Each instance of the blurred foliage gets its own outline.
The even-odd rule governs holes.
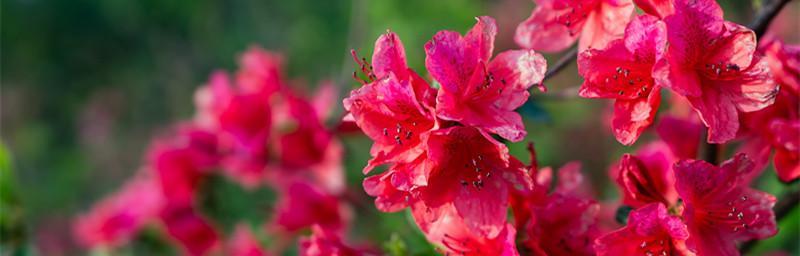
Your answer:
[[[298,87],[312,88],[323,79],[336,81],[342,96],[357,84],[348,78],[356,67],[348,55],[351,48],[369,59],[375,38],[389,28],[398,34],[405,45],[411,67],[424,71],[424,43],[439,30],[467,31],[478,15],[495,16],[500,27],[496,50],[513,48],[512,36],[515,26],[529,15],[533,5],[530,0],[435,0],[327,1],[305,0],[285,1],[143,0],[133,1],[117,0],[93,1],[0,0],[0,53],[0,67],[2,137],[13,153],[16,173],[11,172],[10,156],[4,147],[0,152],[0,253],[4,255],[27,236],[43,255],[73,255],[82,252],[71,239],[70,220],[117,187],[140,167],[149,139],[163,132],[170,123],[189,118],[193,110],[192,93],[216,69],[235,71],[237,58],[250,44],[284,53],[287,75]],[[580,161],[602,200],[616,199],[616,190],[606,175],[609,164],[654,136],[648,133],[634,147],[622,147],[613,139],[602,119],[608,102],[575,99],[560,101],[543,100],[526,104],[523,109],[529,134],[525,141],[535,141],[540,165],[558,167],[571,160]],[[361,170],[368,158],[369,140],[358,135],[344,137],[347,178],[354,200],[351,242],[368,243],[395,255],[429,255],[435,252],[416,228],[407,212],[379,213],[361,187]],[[227,232],[242,218],[258,230],[266,219],[275,196],[270,190],[245,191],[221,177],[214,177],[203,187],[204,212]],[[159,255],[176,253],[156,230],[148,229],[119,253],[123,255]],[[790,222],[782,223],[782,233],[755,248],[760,252],[789,247],[796,252],[797,222],[800,213],[795,209]],[[744,24],[751,19],[752,5],[747,1],[720,1],[728,18]],[[580,82],[574,64],[546,84],[553,91],[578,86]],[[764,190],[778,194],[786,187],[772,177],[762,178]],[[524,142],[509,145],[511,153],[527,163],[529,158]],[[560,56],[546,55],[551,63]],[[534,90],[534,99],[543,94]]]

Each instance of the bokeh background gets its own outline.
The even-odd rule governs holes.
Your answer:
[[[4,0],[0,3],[2,29],[0,33],[0,63],[2,146],[0,153],[0,222],[2,226],[0,254],[5,255],[21,245],[20,255],[81,255],[87,253],[72,240],[71,219],[117,188],[139,168],[149,139],[167,128],[168,124],[191,117],[193,111],[192,94],[215,69],[235,70],[238,56],[252,44],[284,54],[288,77],[311,88],[323,80],[335,81],[342,97],[358,84],[349,77],[356,67],[348,53],[355,48],[362,56],[370,56],[374,40],[389,28],[404,41],[411,67],[424,73],[424,44],[438,30],[449,29],[464,32],[474,24],[474,16],[487,15],[497,18],[499,30],[495,51],[516,48],[512,40],[514,28],[529,15],[534,5],[530,0],[479,1],[475,0],[370,0],[334,1],[302,0],[285,1],[137,0],[74,1]],[[581,162],[600,200],[612,201],[618,196],[607,175],[608,166],[626,152],[631,152],[655,136],[647,133],[635,146],[624,148],[615,141],[602,119],[609,102],[600,100],[566,99],[534,92],[534,100],[523,109],[529,134],[525,141],[535,141],[541,166],[559,166],[574,159]],[[354,194],[363,204],[354,206],[357,217],[350,238],[386,249],[403,249],[412,255],[434,253],[406,213],[378,213],[361,188],[361,170],[368,158],[369,141],[358,134],[345,136],[347,179]],[[240,218],[257,225],[267,219],[274,194],[269,190],[246,191],[218,176],[203,197],[206,213],[227,230]],[[758,245],[755,255],[778,249],[798,254],[800,212],[796,209],[781,225],[781,234]],[[154,232],[145,232],[132,244],[122,249],[121,255],[171,254],[176,252]],[[800,43],[798,32],[800,3],[794,0],[783,12],[774,25],[788,43]],[[720,0],[728,19],[747,25],[760,1]],[[553,95],[581,84],[574,64],[546,83]],[[779,183],[770,170],[759,181],[760,188],[779,196],[789,185]],[[509,144],[512,154],[527,162],[526,143]],[[559,55],[546,55],[551,65]]]

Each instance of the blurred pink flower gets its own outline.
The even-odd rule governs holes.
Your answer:
[[[598,255],[695,255],[686,248],[686,241],[689,237],[689,233],[686,226],[679,217],[671,216],[664,205],[659,203],[651,203],[631,212],[626,227],[605,235],[595,240],[595,249]]]
[[[530,17],[518,26],[515,37],[517,44],[524,48],[529,48],[546,52],[555,52],[565,49],[571,45],[580,37],[578,47],[580,52],[591,48],[604,48],[608,42],[622,36],[625,26],[629,22],[634,9],[633,3],[629,0],[534,0],[537,5]]]

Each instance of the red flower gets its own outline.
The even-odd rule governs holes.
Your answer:
[[[459,214],[453,203],[449,203],[438,207],[432,207],[428,206],[422,201],[417,201],[412,207],[412,213],[417,223],[429,241],[443,247],[445,254],[451,254],[471,256],[490,255],[513,256],[519,255],[516,249],[515,240],[516,231],[512,225],[504,223],[498,233],[494,236],[487,236],[475,233],[468,227],[467,220]]]
[[[586,198],[585,191],[580,191],[586,186],[583,182],[583,177],[580,172],[580,163],[574,162],[563,166],[558,171],[558,184],[554,190],[547,194],[552,182],[552,170],[548,167],[538,170],[536,188],[528,197],[514,198],[514,211],[517,222],[517,227],[524,231],[523,244],[537,255],[593,255],[592,241],[598,236],[597,217],[599,210],[599,205],[593,200]]]
[[[290,169],[306,169],[320,163],[324,160],[326,151],[331,143],[332,135],[324,126],[314,106],[308,101],[298,96],[287,90],[280,93],[283,104],[275,108],[283,113],[276,113],[275,123],[277,132],[278,143],[277,148],[277,153],[280,159],[280,164],[283,168]]]
[[[168,234],[183,247],[184,252],[188,255],[206,255],[213,250],[219,245],[219,234],[207,221],[204,217],[200,216],[190,204],[176,203],[170,203],[161,211],[160,216],[162,222],[165,227]]]
[[[440,31],[425,45],[426,55],[426,67],[433,78],[441,85],[437,99],[436,113],[441,118],[480,128],[515,142],[523,139],[526,134],[520,115],[513,111],[526,101],[529,95],[528,88],[541,82],[546,69],[545,59],[539,54],[531,50],[515,50],[503,52],[491,61],[496,29],[495,21],[489,17],[483,16],[477,18],[477,23],[463,38],[459,33],[451,31]]]
[[[345,219],[343,211],[340,207],[339,200],[334,196],[327,193],[307,182],[301,181],[292,181],[280,188],[280,197],[275,206],[275,213],[272,223],[283,231],[294,232],[315,225],[320,225],[326,229],[341,230],[344,226]]]
[[[636,155],[624,154],[619,164],[619,174],[616,179],[616,183],[621,189],[624,204],[636,208],[652,203],[662,203],[668,206],[674,205],[677,201],[677,193],[674,187],[675,179],[672,166],[677,160],[665,144],[660,142],[656,142],[643,147]]]
[[[770,40],[762,44],[761,49],[766,55],[766,59],[770,65],[770,71],[779,83],[781,87],[774,104],[762,110],[745,114],[741,122],[749,136],[741,150],[754,158],[756,165],[756,169],[762,169],[768,162],[771,151],[775,151],[774,161],[776,172],[781,180],[788,182],[800,177],[800,138],[800,112],[797,107],[800,102],[800,78],[797,78],[800,73],[800,49],[796,46],[788,46],[777,40]]]
[[[689,228],[690,236],[687,244],[690,249],[701,255],[740,255],[735,245],[737,241],[766,238],[777,234],[775,218],[772,208],[776,200],[773,196],[767,193],[749,188],[747,177],[754,171],[752,162],[743,154],[737,154],[734,158],[717,167],[699,160],[683,160],[675,165],[676,185],[677,190],[685,205],[685,209],[683,218]]]
[[[748,112],[759,110],[773,103],[778,90],[769,73],[766,61],[754,54],[756,49],[756,39],[753,31],[735,23],[726,22],[722,17],[722,11],[714,0],[676,0],[675,7],[676,13],[666,18],[668,45],[666,58],[656,64],[655,78],[657,82],[686,97],[709,129],[708,141],[712,143],[723,143],[734,138],[739,127],[737,110]]]
[[[426,186],[419,187],[419,198],[427,207],[436,208],[453,203],[454,210],[463,220],[469,230],[478,236],[490,238],[496,237],[505,226],[509,194],[513,191],[528,191],[532,189],[532,182],[521,163],[514,159],[509,159],[508,150],[503,144],[497,142],[484,132],[474,128],[457,126],[431,132],[427,141],[428,159],[425,168],[429,168],[429,177]]]
[[[580,51],[591,48],[604,48],[607,43],[614,39],[620,37],[634,10],[634,6],[630,0],[535,0],[537,6],[529,18],[518,26],[515,37],[517,44],[524,48],[530,48],[547,52],[554,52],[562,50],[573,44],[580,35],[579,47]]]
[[[127,182],[120,191],[108,197],[93,207],[91,211],[78,217],[75,222],[74,233],[78,242],[87,247],[106,246],[116,246],[125,243],[133,237],[143,225],[157,217],[164,202],[159,185],[145,172]]]
[[[661,99],[660,94],[661,85],[653,80],[653,64],[663,56],[666,46],[666,29],[664,23],[652,16],[642,15],[634,19],[626,28],[624,38],[611,41],[604,49],[590,49],[581,53],[578,59],[579,72],[585,80],[579,91],[580,96],[588,98],[607,98],[616,99],[614,106],[613,132],[620,143],[627,145],[633,144],[645,129],[652,124]]]
[[[150,169],[154,172],[165,198],[170,202],[188,203],[193,201],[195,193],[201,181],[206,177],[213,167],[217,165],[220,159],[217,153],[217,138],[214,134],[190,126],[186,127],[180,127],[178,131],[172,135],[174,137],[156,140],[148,153]]]
[[[689,233],[685,224],[681,222],[680,218],[674,216],[670,216],[665,206],[659,203],[652,203],[631,212],[626,227],[605,235],[595,240],[595,249],[598,255],[695,255],[686,248],[686,241],[689,237]]]
[[[367,173],[376,166],[387,163],[402,163],[409,162],[417,158],[423,152],[421,136],[435,125],[432,113],[423,104],[424,100],[412,84],[417,83],[425,82],[414,78],[409,80],[390,72],[383,74],[377,71],[375,72],[384,76],[351,92],[350,96],[343,101],[345,109],[350,112],[354,120],[364,133],[374,141],[371,151],[373,157],[363,171]],[[388,34],[381,37],[376,44],[388,44],[387,37],[395,38],[394,34]],[[403,49],[399,39],[390,45]],[[400,55],[394,61],[404,60],[404,56]],[[387,57],[375,56],[376,60],[383,60]],[[384,70],[380,64],[376,70]],[[376,54],[388,51],[386,50],[375,52]],[[383,63],[375,60],[375,64]]]
[[[662,19],[670,15],[674,14],[675,10],[674,9],[674,5],[673,0],[633,0],[634,3],[646,13],[652,15],[656,16]]]

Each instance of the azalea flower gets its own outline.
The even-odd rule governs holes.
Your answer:
[[[738,111],[750,112],[762,109],[772,104],[777,93],[777,87],[770,76],[767,62],[755,54],[756,46],[756,39],[753,31],[743,26],[723,20],[722,10],[714,0],[675,0],[675,14],[663,19],[667,25],[667,37],[669,44],[666,57],[656,64],[654,75],[657,82],[679,94],[686,97],[709,130],[707,140],[711,143],[723,143],[734,138],[739,128]]]
[[[387,163],[400,163],[409,162],[417,158],[425,150],[421,147],[423,134],[432,129],[434,125],[434,118],[432,112],[423,106],[422,100],[415,90],[410,80],[403,80],[393,73],[388,73],[387,75],[356,90],[351,91],[350,96],[343,101],[345,109],[349,112],[355,122],[367,136],[375,141],[370,152],[373,157],[363,171],[367,173],[376,166]],[[400,45],[398,40],[395,46]]]
[[[159,184],[165,199],[171,203],[179,202],[184,203],[192,202],[200,183],[211,172],[212,168],[218,165],[219,161],[217,137],[213,134],[189,125],[181,126],[171,137],[166,137],[156,140],[148,151],[149,170],[153,172]]]
[[[478,23],[463,37],[456,31],[440,31],[425,45],[427,69],[432,77],[441,85],[436,100],[436,115],[442,119],[456,121],[468,126],[473,126],[515,142],[522,140],[526,134],[520,114],[513,112],[529,98],[528,87],[541,83],[546,69],[545,58],[532,50],[513,50],[502,52],[491,60],[496,32],[495,20],[489,17],[477,17]],[[540,86],[541,91],[545,88]]]
[[[529,48],[546,52],[555,52],[565,49],[571,45],[580,37],[578,47],[580,52],[591,48],[605,48],[607,43],[622,36],[625,26],[629,22],[635,7],[630,0],[534,0],[537,6],[533,11],[530,17],[517,27],[515,38],[516,43],[524,48]]]
[[[662,142],[655,142],[639,150],[636,155],[624,154],[618,165],[619,171],[615,181],[621,189],[624,204],[634,208],[638,208],[651,203],[660,203],[671,206],[676,204],[678,197],[674,186],[675,180],[672,166],[677,160],[666,145]]]
[[[457,214],[462,217],[468,229],[479,236],[490,238],[495,238],[505,226],[507,207],[510,195],[516,191],[524,192],[532,190],[532,182],[521,163],[515,159],[510,159],[506,146],[496,141],[484,132],[476,128],[457,126],[433,131],[427,140],[428,160],[427,166],[429,175],[427,185],[419,187],[419,198],[427,207],[436,208],[452,203]]]
[[[298,180],[285,185],[279,188],[280,193],[280,197],[275,205],[275,212],[272,224],[281,231],[295,232],[315,225],[319,225],[327,229],[336,230],[340,230],[344,228],[346,219],[344,211],[341,207],[338,199],[334,196],[327,193],[308,182]]]
[[[753,163],[743,154],[738,154],[733,158],[723,163],[718,167],[700,160],[682,160],[674,166],[677,191],[685,206],[683,214],[683,219],[687,224],[690,236],[686,246],[699,255],[740,255],[736,247],[736,242],[754,239],[762,239],[773,236],[777,233],[775,217],[772,208],[776,201],[775,197],[767,193],[750,188],[748,184],[750,174],[757,171],[753,167]]]
[[[757,169],[762,169],[768,163],[771,152],[775,151],[774,165],[779,178],[787,183],[800,177],[800,130],[800,110],[796,109],[800,101],[800,77],[800,47],[785,45],[781,40],[771,39],[762,44],[761,49],[766,55],[766,59],[770,66],[771,72],[781,87],[774,104],[762,110],[745,114],[741,122],[747,136],[741,151],[755,158]]]
[[[208,253],[217,249],[220,243],[220,234],[204,217],[197,213],[196,209],[189,204],[177,203],[168,203],[160,213],[160,219],[166,231],[174,241],[181,245],[186,255],[207,255]]]
[[[593,255],[592,241],[599,235],[597,221],[599,206],[595,201],[587,197],[579,163],[573,162],[565,165],[558,170],[558,183],[553,191],[548,192],[552,182],[552,169],[548,167],[538,170],[536,177],[536,185],[534,192],[522,197],[515,198],[513,202],[514,211],[517,227],[523,232],[523,239],[522,243],[536,255]]]
[[[127,243],[143,226],[152,220],[156,219],[164,203],[160,187],[158,183],[150,177],[148,173],[144,172],[139,174],[125,184],[121,190],[107,197],[93,207],[91,211],[80,216],[75,220],[74,233],[77,240],[83,245],[89,247],[107,246],[114,247]]]
[[[578,58],[578,64],[579,72],[585,79],[579,91],[580,97],[593,98],[607,98],[616,99],[614,106],[614,118],[612,122],[614,134],[619,142],[626,145],[633,144],[645,129],[652,124],[661,99],[660,93],[661,85],[653,79],[653,67],[656,62],[663,57],[666,46],[666,29],[664,23],[652,16],[643,15],[635,18],[626,28],[624,38],[611,41],[606,48],[598,49],[590,49],[581,53]]]
[[[461,216],[453,203],[449,203],[439,207],[434,207],[426,206],[423,201],[417,201],[412,207],[412,213],[415,219],[428,240],[435,244],[440,245],[446,255],[452,254],[469,256],[492,255],[513,256],[520,255],[517,251],[515,243],[516,231],[512,225],[505,223],[496,236],[486,236],[477,234],[469,229],[465,219]]]
[[[598,238],[595,242],[594,247],[598,255],[695,255],[686,248],[686,241],[689,237],[689,233],[686,226],[679,217],[671,216],[664,205],[659,203],[652,203],[635,210],[630,213],[626,227],[615,231]]]

